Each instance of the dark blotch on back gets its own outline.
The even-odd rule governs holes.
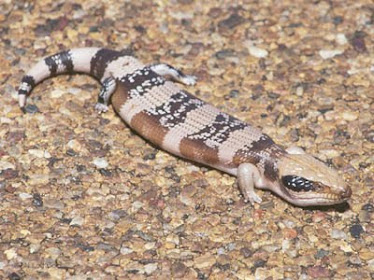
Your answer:
[[[108,49],[100,49],[94,56],[91,60],[90,74],[99,79],[101,79],[103,76],[106,68],[109,63],[117,59],[119,57],[124,55],[120,53],[120,52]]]

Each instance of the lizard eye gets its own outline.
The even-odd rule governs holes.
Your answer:
[[[282,182],[285,187],[293,191],[298,192],[304,191],[305,192],[310,191],[314,189],[314,185],[313,182],[308,180],[304,178],[299,176],[288,175],[282,177]]]

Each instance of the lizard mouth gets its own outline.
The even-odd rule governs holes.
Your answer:
[[[281,196],[285,198],[289,202],[298,206],[304,206],[327,205],[333,205],[342,203],[348,200],[352,192],[350,187],[346,187],[342,192],[338,193],[333,193],[330,191],[316,191],[300,192],[294,191],[285,187],[282,188],[282,192]]]
[[[339,204],[347,200],[351,195],[351,189],[345,185],[340,188],[333,188],[326,185],[322,183],[318,182],[311,181],[299,176],[291,175],[288,175],[281,177],[281,190],[282,196],[288,201],[296,205],[301,206],[324,205],[330,205]]]

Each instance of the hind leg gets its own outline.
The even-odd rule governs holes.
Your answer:
[[[154,64],[149,66],[151,70],[157,73],[158,75],[163,76],[169,75],[170,76],[177,81],[186,85],[194,85],[196,82],[197,77],[190,75],[186,75],[180,70],[168,64],[162,63],[158,63],[160,64]]]
[[[95,110],[100,114],[108,111],[108,106],[111,95],[113,94],[116,88],[116,82],[114,78],[110,77],[104,79],[101,83],[102,83],[102,87],[98,97],[98,101],[96,105],[95,106]]]

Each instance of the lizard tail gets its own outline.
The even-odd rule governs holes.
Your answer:
[[[44,58],[34,65],[22,79],[21,83],[18,90],[19,104],[21,110],[25,111],[26,101],[27,97],[38,83],[48,78],[61,74],[69,74],[82,73],[89,74],[97,78],[96,72],[92,65],[95,56],[100,49],[98,48],[78,48],[60,52]]]

